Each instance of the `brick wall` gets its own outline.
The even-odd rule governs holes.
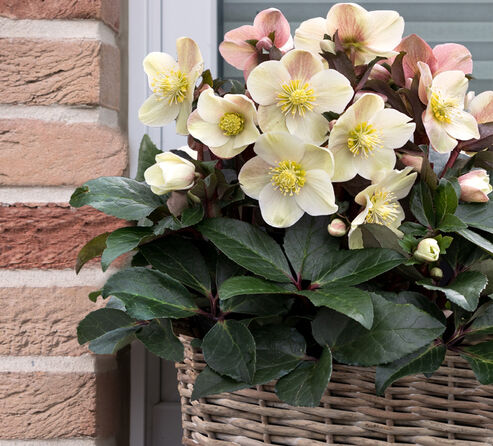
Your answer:
[[[128,428],[121,421],[126,379],[115,357],[95,357],[76,343],[76,322],[95,306],[87,298],[87,293],[100,287],[106,277],[94,263],[76,276],[72,268],[77,250],[96,234],[122,226],[121,222],[90,209],[71,210],[67,202],[74,187],[93,177],[124,174],[127,166],[127,146],[125,133],[120,127],[120,55],[118,46],[120,13],[119,0],[0,0],[0,421],[0,445],[59,446],[80,446],[125,444],[122,433]]]

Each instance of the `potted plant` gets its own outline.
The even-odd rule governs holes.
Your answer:
[[[131,265],[113,274],[90,298],[95,301],[101,295],[107,304],[86,316],[78,327],[79,342],[96,353],[109,354],[138,339],[153,353],[177,363],[186,444],[403,444],[490,444],[493,437],[492,393],[493,371],[493,304],[490,299],[493,256],[493,206],[489,201],[493,138],[493,93],[466,94],[473,61],[467,48],[453,43],[432,48],[415,34],[402,39],[404,21],[395,11],[367,11],[356,4],[337,4],[326,17],[303,21],[292,40],[288,22],[277,8],[259,12],[253,24],[228,32],[219,49],[225,60],[243,71],[246,83],[215,79],[204,68],[196,42],[184,37],[177,40],[177,60],[164,53],[150,53],[143,62],[152,93],[138,113],[145,125],[162,126],[176,119],[177,133],[188,135],[188,146],[162,153],[145,135],[141,144],[137,178],[103,177],[89,181],[72,194],[72,207],[90,206],[133,224],[95,237],[78,253],[77,271],[89,260],[100,255],[103,271],[122,254],[132,252]]]

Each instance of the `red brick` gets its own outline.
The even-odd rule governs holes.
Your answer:
[[[103,21],[117,31],[119,25],[120,4],[119,0],[20,0],[0,0],[0,16],[18,19],[99,19]]]
[[[126,139],[118,130],[95,124],[69,124],[23,119],[0,120],[0,185],[21,186],[46,186],[79,185],[90,179],[102,176],[123,175],[127,164],[128,149]]]
[[[119,81],[120,77],[119,52],[117,48],[91,40],[72,40],[68,41],[58,40],[12,39],[2,38],[0,42],[0,97],[1,102],[11,104],[17,103],[46,105],[53,104],[82,105],[100,105],[118,110],[119,104]]]
[[[0,373],[0,439],[41,439],[87,437],[107,437],[117,432],[117,421],[119,414],[118,375],[115,371],[100,374],[52,373],[39,373]]]
[[[112,231],[128,223],[106,215],[89,207],[74,209],[66,205],[57,204],[37,205],[16,204],[0,206],[0,268],[13,269],[56,269],[73,268],[79,250],[85,243],[98,234],[108,231]]]

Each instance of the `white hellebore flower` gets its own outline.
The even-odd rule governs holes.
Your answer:
[[[254,146],[254,150],[257,155],[245,163],[239,174],[239,182],[246,195],[258,200],[263,219],[270,225],[276,227],[289,227],[298,221],[305,212],[312,216],[334,214],[337,210],[331,179],[333,169],[333,157],[328,150],[305,142],[295,136],[282,132],[273,132],[261,135]]]
[[[425,112],[423,116],[423,123],[427,134],[434,149],[441,153],[447,153],[453,150],[457,146],[458,140],[467,140],[480,137],[478,125],[474,116],[464,110],[464,101],[468,85],[468,81],[463,72],[459,70],[441,72],[434,77],[426,91],[428,104]]]
[[[352,221],[349,233],[349,245],[350,249],[356,249],[363,248],[362,232],[359,226],[366,223],[385,225],[400,237],[404,234],[397,229],[401,224],[405,216],[404,212],[398,201],[408,195],[415,181],[417,174],[410,166],[402,170],[383,171],[379,173],[371,185],[356,195],[355,202],[365,207],[361,213]]]
[[[256,126],[257,114],[254,103],[244,95],[236,94],[226,94],[224,98],[214,95],[213,89],[208,89],[202,92],[198,100],[197,108],[190,116],[188,120],[188,129],[191,135],[207,145],[214,154],[221,158],[231,158],[240,153],[250,144],[254,143],[259,136],[259,132]]]
[[[438,243],[436,239],[430,238],[425,238],[419,242],[416,250],[413,255],[417,260],[424,262],[436,262],[439,258],[440,252],[440,248]]]
[[[144,177],[147,184],[151,186],[152,192],[158,195],[162,195],[177,190],[184,190],[189,189],[193,186],[195,177],[195,167],[193,163],[171,152],[165,152],[156,155],[155,159],[156,163],[148,168],[144,173]],[[177,150],[183,150],[181,148]]]
[[[340,3],[331,7],[325,20],[321,17],[310,19],[301,23],[300,27],[295,31],[294,43],[296,49],[307,49],[317,56],[320,52],[320,46],[323,41],[323,50],[331,52],[334,45],[333,41],[323,40],[325,33],[332,38],[337,31],[344,49],[349,56],[353,56],[356,65],[368,63],[377,56],[390,57],[397,54],[394,49],[401,41],[404,28],[404,20],[396,11],[382,10],[369,12],[359,5],[352,3]]]
[[[369,93],[362,96],[352,105],[345,112],[337,121],[330,134],[328,147],[334,153],[335,171],[332,180],[336,182],[342,182],[350,180],[358,174],[367,179],[372,179],[377,172],[383,170],[391,170],[395,167],[396,157],[394,150],[403,146],[410,138],[414,132],[415,126],[410,117],[393,109],[386,108],[383,100],[379,95]]]
[[[280,61],[267,61],[256,67],[250,74],[247,81],[248,90],[253,100],[259,104],[258,114],[259,124],[263,132],[278,131],[288,132],[314,144],[320,144],[326,141],[330,123],[323,117],[322,112],[332,111],[338,113],[342,112],[353,96],[353,90],[348,79],[335,70],[325,69],[320,59],[316,57],[307,51],[299,50],[293,50],[284,55]]]
[[[196,43],[190,38],[182,37],[176,40],[177,54],[177,62],[167,53],[153,52],[147,55],[143,62],[144,70],[148,76],[149,88],[154,92],[139,109],[139,118],[146,126],[162,126],[176,119],[176,132],[183,135],[188,135],[186,123],[192,108],[193,95],[196,81],[203,71],[203,62],[201,53]]]

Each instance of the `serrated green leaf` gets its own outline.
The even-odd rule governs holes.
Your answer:
[[[493,243],[492,243],[484,237],[473,231],[469,229],[462,229],[455,232],[460,235],[467,240],[476,245],[491,255],[493,255]]]
[[[460,204],[454,214],[462,221],[469,226],[488,232],[493,234],[493,201],[489,201],[486,203],[468,203]]]
[[[276,284],[257,277],[247,276],[235,276],[237,277],[232,277],[223,282],[218,291],[219,297],[223,301],[235,296],[269,294],[292,294],[296,291],[294,287],[291,289],[284,288]]]
[[[123,227],[125,228],[120,228],[112,232],[106,239],[106,247],[103,252],[101,258],[101,263],[103,271],[106,271],[110,264],[118,257],[134,249],[143,241],[153,236],[153,232],[152,228],[146,227]]]
[[[204,337],[202,344],[202,348],[205,360],[209,366],[216,372],[238,381],[251,383],[254,379],[256,356],[254,338],[246,326],[235,320],[225,320],[215,324]]]
[[[223,376],[213,371],[208,365],[197,377],[194,384],[191,399],[194,400],[210,395],[219,394],[225,392],[233,392],[241,389],[250,387],[250,384],[239,382],[232,379],[226,376]]]
[[[319,360],[315,362],[311,362],[305,361],[290,373],[280,378],[275,387],[276,395],[283,401],[293,406],[316,407],[320,402],[331,376],[332,370],[332,356],[329,349],[325,347]]]
[[[434,373],[441,365],[445,359],[446,349],[445,345],[436,345],[432,344],[400,359],[388,365],[377,367],[375,381],[376,391],[378,395],[383,395],[387,387],[397,380],[403,377],[420,373],[429,374]]]
[[[248,314],[260,316],[287,314],[294,301],[292,297],[283,295],[276,294],[274,295],[245,295],[232,297],[220,303],[222,311],[227,312],[243,314]]]
[[[95,237],[88,242],[82,247],[77,256],[75,268],[75,272],[78,274],[82,268],[88,261],[101,255],[106,247],[106,241],[111,232],[105,232]]]
[[[484,385],[488,385],[493,383],[493,341],[490,341],[471,346],[462,348],[462,352],[461,356],[468,361],[479,382]]]
[[[425,226],[435,227],[435,211],[433,207],[433,199],[431,190],[425,183],[421,182],[415,184],[412,191],[410,205],[411,211],[418,221],[420,223]]]
[[[351,318],[362,324],[365,328],[370,329],[373,322],[373,305],[369,293],[354,287],[341,287],[322,288],[311,291],[303,291],[297,292],[310,299],[313,304],[318,307],[322,306],[330,308]]]
[[[493,333],[493,302],[489,301],[478,308],[476,316],[473,322],[467,330],[468,335],[485,334],[489,334]]]
[[[434,195],[435,208],[436,212],[435,217],[437,227],[443,222],[444,217],[449,214],[453,215],[458,205],[458,198],[456,194],[455,189],[451,181],[444,178],[442,178],[439,183]]]
[[[184,348],[181,342],[175,335],[173,331],[172,322],[168,319],[156,319],[151,321],[149,325],[144,326],[136,333],[136,337],[141,341],[150,352],[157,356],[171,361],[178,362],[183,361],[184,353]]]
[[[464,309],[468,311],[474,311],[478,304],[480,295],[486,286],[487,282],[487,278],[481,273],[477,271],[466,271],[461,273],[455,278],[453,282],[445,286],[440,286],[434,285],[431,279],[424,281],[416,282],[420,285],[429,290],[440,291],[444,293],[447,299]]]
[[[438,225],[438,229],[444,232],[455,232],[467,228],[467,225],[460,220],[457,216],[450,214],[445,214],[440,224]]]
[[[344,332],[347,326],[353,322],[351,319],[344,315],[328,308],[320,308],[316,316],[312,322],[312,333],[314,338],[319,345],[323,346],[327,345],[331,348],[336,345],[338,337]]]
[[[108,215],[127,220],[138,220],[147,216],[158,207],[164,205],[160,197],[154,194],[147,185],[131,179],[122,177],[102,177],[89,181],[75,190],[70,199],[70,205],[77,208],[88,205],[103,212]]]
[[[125,304],[128,314],[139,320],[149,320],[155,318],[180,318],[194,315],[197,309],[194,300],[186,288],[178,282],[163,273],[142,267],[135,267],[119,271],[110,277],[102,289],[102,294],[105,298],[111,295],[116,296]]]
[[[407,355],[430,343],[444,332],[445,326],[439,321],[425,312],[409,304],[395,304],[389,301],[375,293],[371,293],[374,312],[374,320],[372,328],[368,330],[354,321],[350,321],[338,336],[336,344],[333,348],[334,357],[339,361],[347,364],[369,366],[388,363]]]
[[[280,247],[273,239],[256,227],[247,223],[237,220],[225,218],[213,218],[202,222],[196,228],[205,236],[222,252],[232,260],[248,270],[267,279],[279,282],[289,282],[291,274],[287,261]]]
[[[211,291],[211,281],[208,268],[204,258],[195,244],[191,241],[183,238],[171,237],[167,237],[140,247],[140,251],[151,265],[156,269],[167,274],[173,278],[190,287],[208,296]]]
[[[157,235],[163,235],[166,230],[175,231],[192,226],[198,223],[203,219],[204,215],[204,210],[201,205],[184,209],[179,219],[172,215],[166,217],[158,222],[154,228],[154,233]]]
[[[145,170],[156,163],[155,156],[163,152],[158,149],[147,134],[143,136],[140,144],[138,158],[138,165],[135,180],[140,182],[144,181],[144,174]]]

